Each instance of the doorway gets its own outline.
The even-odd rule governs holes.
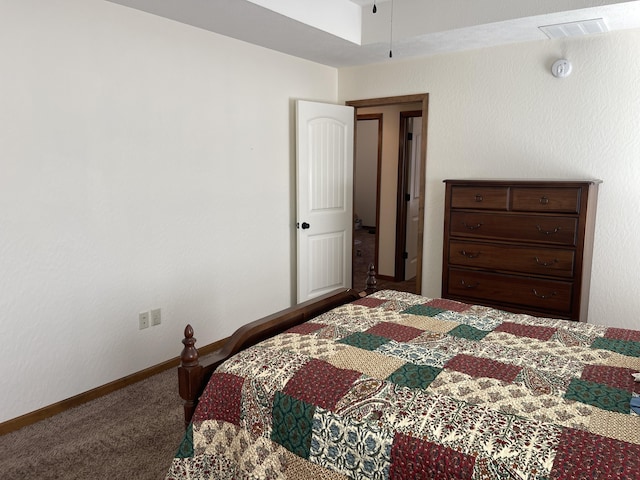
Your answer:
[[[397,199],[395,269],[395,281],[407,281],[416,276],[417,272],[419,209],[420,195],[419,180],[422,173],[420,166],[420,153],[422,114],[421,110],[415,111],[401,111],[400,117],[398,176]]]
[[[399,148],[407,148],[407,141],[400,147],[400,142],[394,150],[380,155],[377,171],[378,175],[377,185],[375,237],[376,243],[375,265],[378,276],[378,288],[396,288],[402,284],[403,290],[421,293],[422,285],[422,260],[423,254],[425,181],[424,174],[426,162],[427,134],[428,94],[416,94],[403,96],[378,98],[363,100],[349,101],[345,104],[354,107],[356,121],[364,115],[373,115],[377,109],[388,111],[390,107],[395,107],[398,114],[385,116],[379,121],[381,130],[385,131],[385,140],[388,129],[395,129],[395,140],[400,137],[401,124],[399,111],[409,112],[407,119],[422,118],[412,139],[416,162],[413,169],[419,171],[410,185],[411,178],[401,172],[411,173],[411,164],[404,165],[398,160],[403,157]],[[398,214],[407,195],[402,195],[401,202],[397,201],[401,195],[401,185],[408,189],[413,188],[414,196],[417,201],[417,214],[413,215],[417,232],[415,238],[415,257],[412,262],[415,269],[415,283],[409,289],[400,272],[405,276],[407,269],[406,263],[398,268],[397,251],[402,250],[404,255],[408,223],[405,214],[404,219]],[[357,245],[354,245],[354,288],[360,288],[360,274],[356,270]],[[355,181],[358,182],[358,172],[356,168]],[[354,221],[354,234],[358,225]],[[356,139],[356,157],[358,148]],[[409,209],[405,206],[403,212]]]

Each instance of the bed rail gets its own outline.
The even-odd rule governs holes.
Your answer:
[[[322,296],[294,306],[252,322],[240,327],[225,343],[220,349],[205,357],[205,361],[201,363],[195,343],[194,331],[190,324],[186,326],[182,342],[184,346],[181,355],[181,364],[178,369],[179,387],[179,394],[183,400],[185,420],[185,427],[188,427],[197,405],[197,401],[214,370],[223,362],[234,354],[255,344],[339,306],[358,299],[365,295],[351,289],[339,289]],[[366,294],[372,293],[375,289],[375,273],[371,264],[367,284]]]

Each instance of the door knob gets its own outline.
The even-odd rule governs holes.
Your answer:
[[[309,229],[310,227],[310,226],[307,222],[303,222],[301,226],[302,229]]]

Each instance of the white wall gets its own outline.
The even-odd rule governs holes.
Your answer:
[[[337,99],[337,70],[253,46],[100,0],[0,0],[0,341],[0,422],[51,404],[179,355],[184,324],[191,321],[201,346],[228,335],[241,324],[290,305],[294,297],[294,233],[293,104],[294,98],[333,102]],[[138,312],[161,306],[163,324],[138,331]]]
[[[441,180],[448,178],[596,178],[603,179],[599,196],[589,315],[589,322],[639,329],[640,297],[637,292],[640,257],[640,224],[637,220],[640,204],[640,67],[637,56],[640,49],[640,29],[561,41],[543,41],[405,61],[388,61],[374,66],[347,68],[339,70],[339,96],[342,101],[429,92],[429,103],[423,284],[423,294],[430,296],[440,296],[444,187]],[[570,77],[560,81],[550,74],[550,65],[560,56],[572,60],[574,70]]]
[[[363,225],[373,227],[377,226],[376,211],[378,159],[378,134],[380,119],[370,119],[366,120],[357,120],[356,129],[354,192],[354,214],[358,215]]]

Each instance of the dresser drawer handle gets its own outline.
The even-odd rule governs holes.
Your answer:
[[[467,258],[472,259],[476,258],[480,256],[481,252],[479,251],[476,253],[467,252],[466,250],[462,250],[458,252],[463,256]]]
[[[551,294],[547,295],[539,294],[535,288],[531,290],[535,296],[542,299],[547,299],[557,295],[557,292],[555,291],[551,292]]]
[[[483,196],[480,194],[475,194],[475,202],[482,202],[483,200]]]
[[[465,280],[461,280],[461,286],[467,289],[471,289],[475,288],[479,286],[479,282],[477,282],[473,284],[466,283]]]
[[[463,226],[468,229],[471,230],[476,230],[480,228],[483,224],[482,223],[478,223],[475,225],[470,225],[465,222],[463,222]]]
[[[549,201],[549,200],[546,196],[542,196],[539,200],[540,204],[543,205],[548,205]]]
[[[537,230],[541,233],[545,235],[550,235],[558,233],[561,229],[561,227],[555,227],[555,229],[551,231],[545,230],[544,231],[540,225],[536,225]]]
[[[559,260],[557,259],[553,259],[553,260],[549,262],[541,261],[536,255],[535,260],[535,262],[539,265],[546,267],[548,267],[558,263]]]

